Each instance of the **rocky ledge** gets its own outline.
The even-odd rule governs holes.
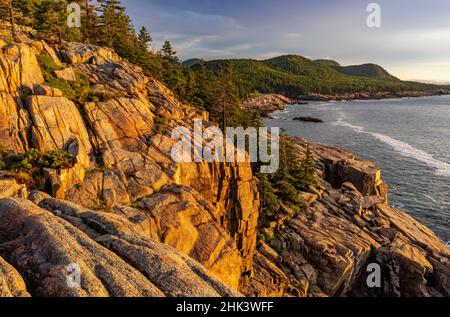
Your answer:
[[[42,153],[61,149],[75,158],[72,167],[47,167],[31,181],[23,183],[23,178],[7,170],[0,175],[0,296],[238,296],[242,294],[249,296],[450,296],[449,248],[428,229],[402,211],[388,206],[387,187],[382,181],[379,167],[342,150],[314,145],[319,186],[301,194],[305,205],[298,214],[286,207],[267,221],[259,221],[260,203],[257,185],[248,162],[237,164],[213,163],[176,163],[171,158],[170,151],[175,141],[170,138],[173,127],[183,126],[191,130],[195,119],[203,119],[208,127],[208,114],[180,102],[166,87],[108,49],[79,43],[52,45],[35,38],[31,30],[21,30],[20,43],[7,44],[0,41],[0,141],[5,152],[19,154],[33,148]],[[365,285],[366,269],[369,263],[379,263],[383,278],[382,288],[368,289]],[[89,98],[71,98],[61,89],[82,78],[88,79]],[[74,286],[66,280],[73,267],[80,269],[80,283]],[[257,240],[257,232],[270,231],[274,235],[270,241]],[[305,141],[296,139],[297,155],[301,159],[305,150]],[[53,76],[64,84],[54,88],[44,79]],[[49,62],[55,71],[48,70]]]
[[[284,109],[287,105],[296,104],[297,102],[289,98],[279,94],[257,94],[248,99],[244,104],[243,102],[242,108],[252,111],[256,111],[263,116],[267,116],[267,115],[276,111]]]
[[[295,121],[307,122],[316,123],[321,123],[325,122],[321,119],[307,116],[308,117],[296,117],[292,119]]]
[[[270,241],[259,241],[254,260],[254,276],[243,280],[241,288],[244,294],[252,296],[444,296],[450,296],[450,249],[430,230],[403,211],[389,206],[387,186],[382,180],[380,169],[370,161],[362,161],[349,152],[320,145],[310,145],[316,157],[316,165],[318,173],[318,186],[301,194],[306,205],[297,215],[285,205],[282,211],[266,222],[263,232],[272,232]],[[378,265],[380,270],[380,287],[369,287],[367,281],[373,264]],[[307,141],[300,139],[294,139],[298,157],[302,157],[306,151]]]

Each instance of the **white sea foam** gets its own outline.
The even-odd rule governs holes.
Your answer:
[[[436,175],[450,177],[450,164],[436,159],[428,153],[422,150],[416,148],[407,143],[393,138],[389,136],[383,134],[366,131],[363,127],[354,125],[351,124],[342,120],[340,117],[335,123],[337,125],[349,128],[358,133],[367,134],[372,136],[378,140],[390,146],[400,154],[406,157],[413,158],[427,165],[436,169]]]

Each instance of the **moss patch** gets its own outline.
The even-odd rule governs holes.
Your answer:
[[[58,88],[63,92],[64,96],[75,102],[79,105],[81,105],[89,101],[96,101],[98,98],[92,91],[90,83],[87,77],[83,74],[76,72],[77,81],[73,82],[69,82],[58,78],[54,76],[54,71],[63,69],[65,67],[60,67],[54,63],[54,62],[48,54],[41,54],[39,57],[39,63],[41,67],[43,73],[44,79],[46,84],[54,88]]]

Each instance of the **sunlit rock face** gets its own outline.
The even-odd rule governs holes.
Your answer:
[[[387,188],[381,179],[381,171],[373,162],[360,160],[352,154],[343,150],[319,145],[310,145],[316,157],[318,186],[302,194],[306,205],[299,214],[295,214],[286,206],[269,225],[274,231],[274,238],[269,242],[259,242],[254,259],[254,277],[242,279],[241,292],[250,296],[449,296],[450,256],[449,247],[445,244],[430,230],[403,211],[390,207],[387,203]],[[368,280],[372,271],[368,270],[370,264],[376,264],[380,267],[379,287],[369,287]],[[295,144],[298,156],[302,157],[306,149],[306,140],[296,139]]]
[[[72,168],[46,168],[41,176],[45,181],[45,192],[30,188],[2,172],[0,182],[0,296],[238,296],[242,293],[249,296],[449,296],[449,248],[428,229],[402,211],[389,207],[386,186],[376,165],[342,150],[318,145],[311,145],[316,161],[318,186],[301,193],[304,204],[297,214],[284,205],[269,223],[260,220],[260,197],[250,163],[178,163],[172,160],[171,150],[176,141],[171,138],[173,129],[182,126],[192,131],[195,120],[204,120],[206,126],[211,126],[206,113],[181,102],[164,85],[121,58],[110,49],[77,43],[53,45],[34,39],[29,30],[20,33],[21,43],[8,45],[0,41],[0,144],[10,153],[22,153],[33,147],[42,152],[60,150],[70,153],[75,161]],[[52,75],[67,83],[87,79],[85,98],[70,97],[63,88],[53,87],[44,81],[45,68],[40,61],[44,55],[59,70]],[[367,288],[367,265],[378,262],[382,272],[382,288]],[[66,279],[67,266],[78,265],[82,273],[79,288],[68,287]],[[263,96],[259,103],[265,108],[278,108],[289,101],[280,96]],[[298,158],[303,158],[307,142],[298,138],[295,143]],[[269,229],[274,233],[273,239],[264,242],[257,239],[258,233]]]
[[[171,157],[171,148],[176,141],[171,138],[172,129],[181,125],[192,129],[194,119],[207,120],[207,114],[177,100],[170,90],[154,79],[144,75],[140,68],[123,60],[110,49],[76,43],[66,43],[53,47],[42,41],[36,41],[30,37],[22,38],[23,43],[2,46],[0,57],[0,103],[0,140],[11,152],[22,153],[33,147],[43,153],[53,150],[63,150],[73,155],[77,163],[70,169],[45,169],[45,176],[49,194],[56,198],[71,201],[82,206],[126,218],[119,210],[133,210],[133,220],[146,218],[148,228],[144,237],[171,246],[195,260],[209,270],[208,276],[214,276],[236,290],[242,275],[251,272],[256,240],[256,230],[259,208],[259,197],[249,163],[237,164],[209,163],[175,163]],[[41,54],[49,57],[61,70],[52,74],[61,81],[73,82],[81,77],[88,78],[91,91],[97,100],[71,100],[59,89],[44,83],[42,66],[39,62]],[[18,184],[2,191],[1,197],[27,197]],[[219,295],[234,294],[226,286],[219,286],[227,291],[198,293],[197,295]],[[154,295],[158,293],[145,293],[139,287],[125,295]],[[89,291],[83,295],[105,295],[99,289],[97,293]],[[51,294],[41,289],[39,294]],[[61,243],[68,237],[62,234]],[[27,210],[32,207],[28,204],[23,208]],[[174,295],[182,291],[173,289]],[[14,182],[10,179],[2,182]]]

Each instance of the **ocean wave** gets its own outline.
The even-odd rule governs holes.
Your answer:
[[[334,123],[340,126],[349,128],[358,133],[367,134],[372,136],[378,140],[390,146],[400,154],[405,157],[413,158],[427,165],[436,169],[435,173],[436,175],[450,177],[450,164],[436,159],[430,154],[422,150],[418,149],[407,143],[393,138],[389,136],[384,134],[367,131],[363,127],[351,124],[342,120],[342,118],[340,118]]]

